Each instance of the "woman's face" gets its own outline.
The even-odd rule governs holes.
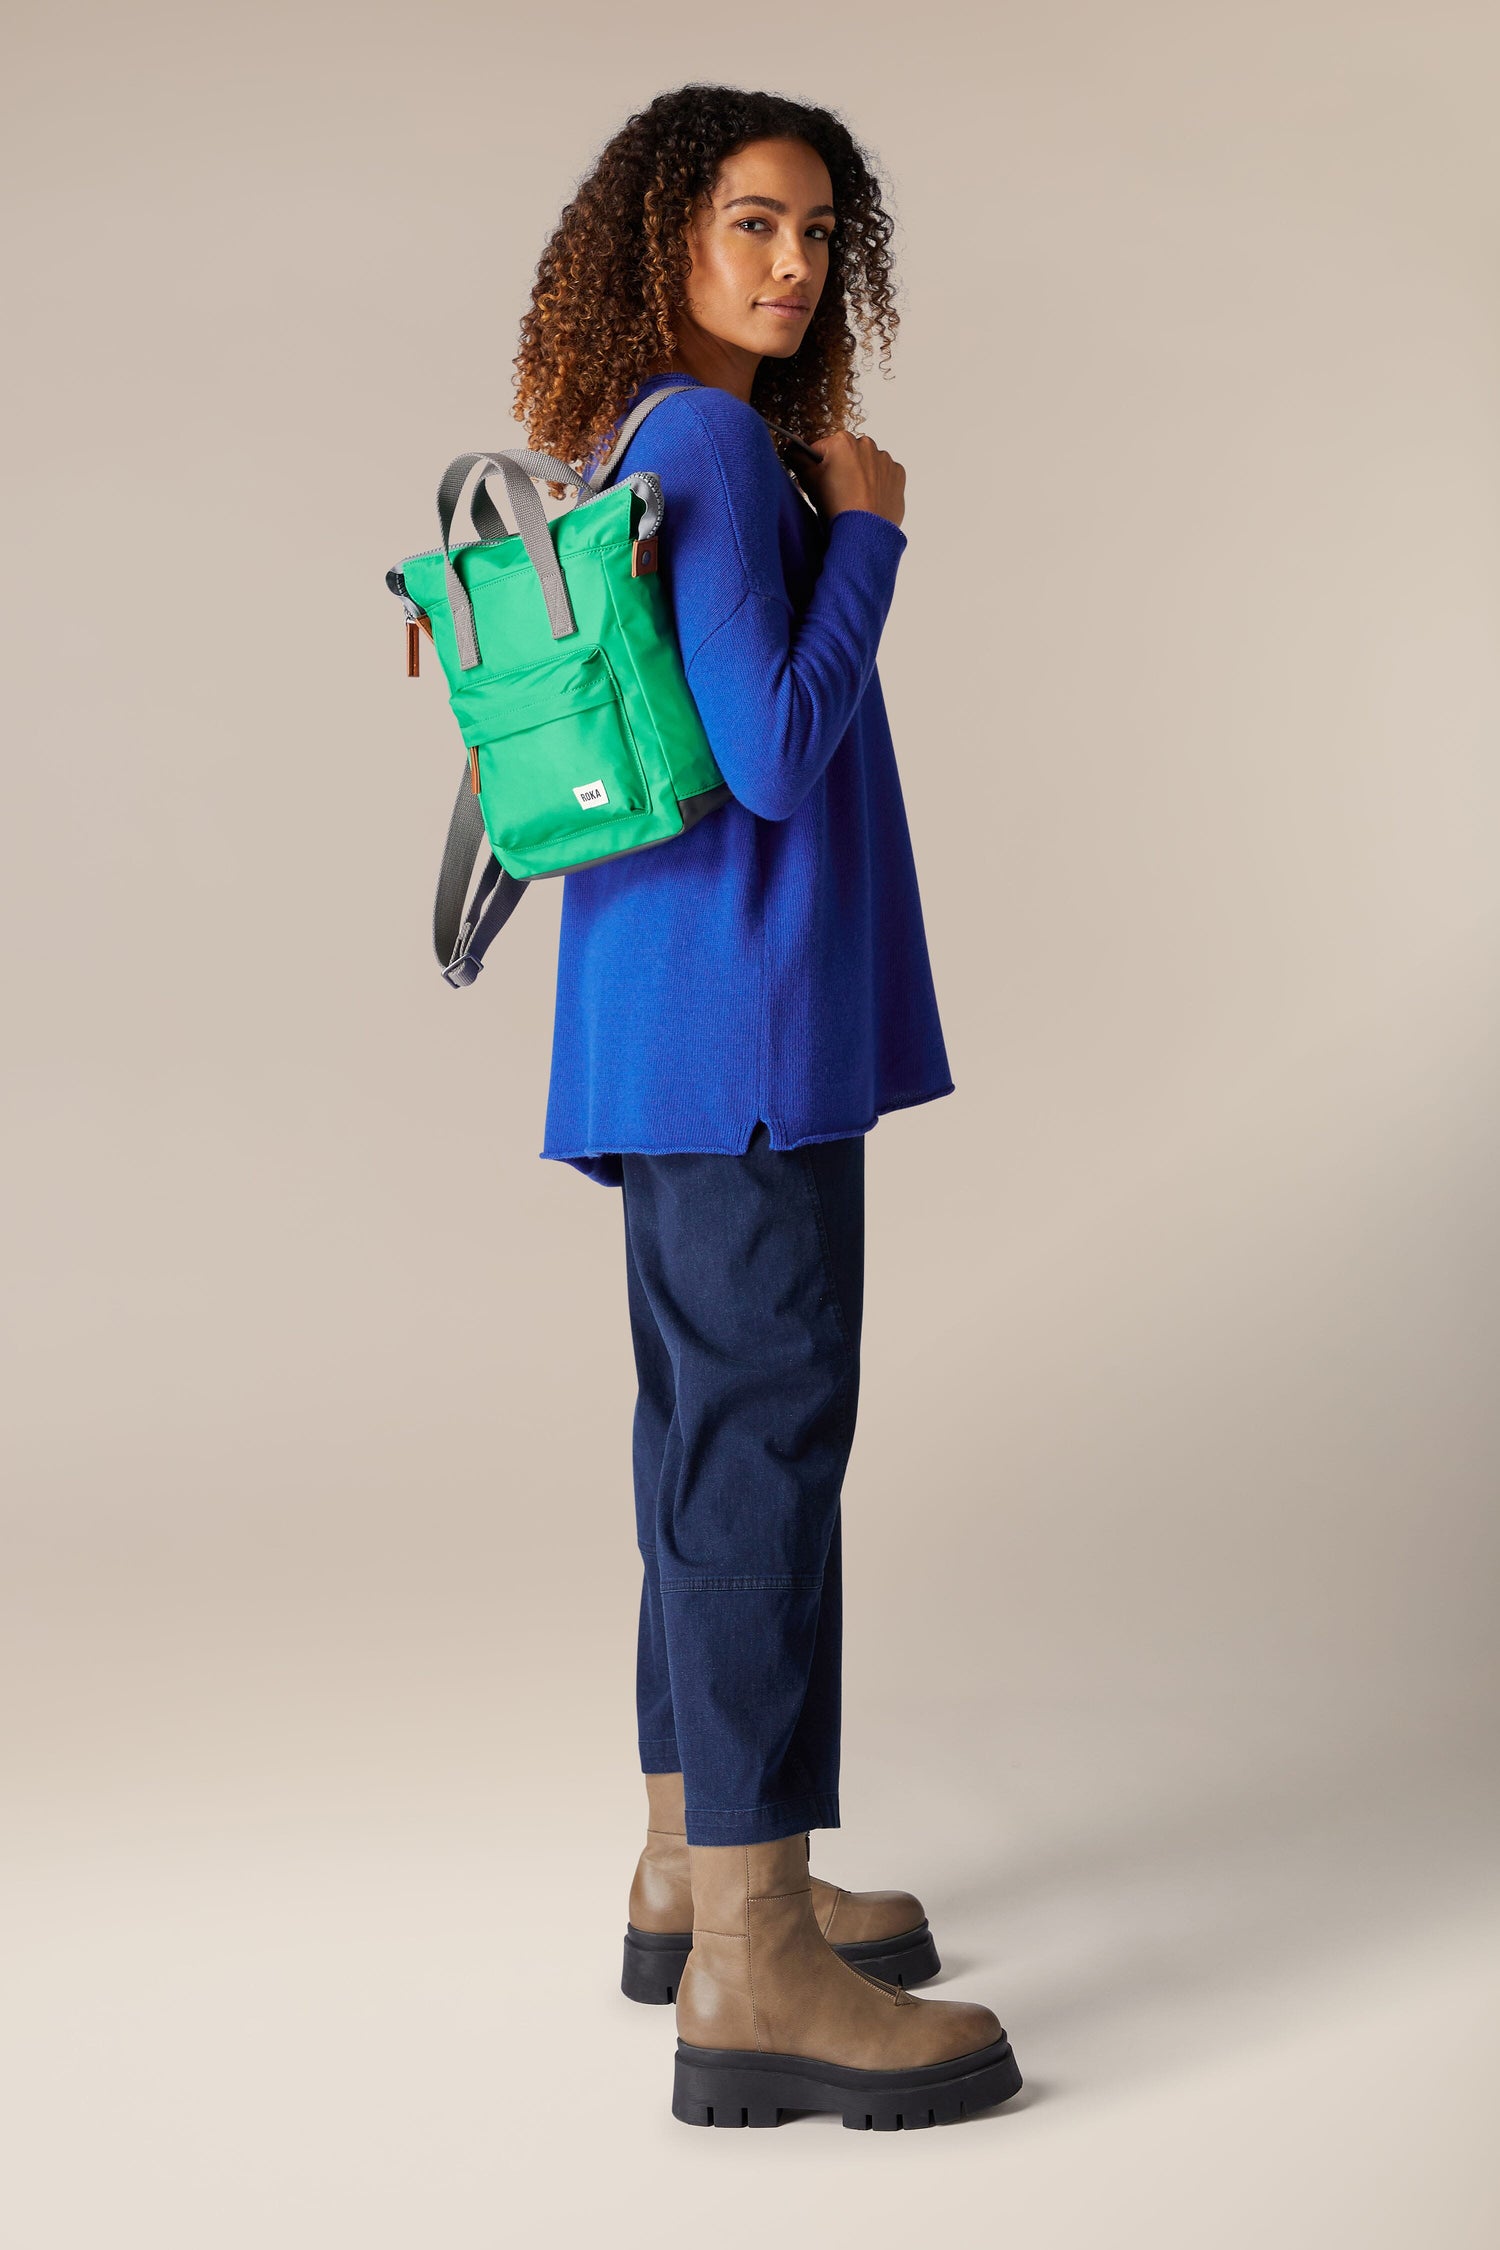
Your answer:
[[[791,357],[799,348],[826,281],[834,217],[831,179],[823,160],[801,139],[779,138],[754,141],[724,161],[708,207],[701,208],[687,232],[692,255],[682,346],[685,360],[720,347],[716,357],[750,355],[751,370],[762,356]],[[701,331],[701,338],[689,341],[691,330]]]

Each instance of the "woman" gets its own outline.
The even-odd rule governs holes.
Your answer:
[[[773,95],[693,84],[657,98],[617,133],[565,212],[542,258],[517,360],[517,413],[534,447],[594,469],[628,408],[658,386],[674,386],[611,466],[655,470],[666,498],[660,565],[690,686],[732,800],[665,848],[624,856],[565,878],[545,1155],[622,1190],[629,1309],[639,1381],[632,1452],[643,1581],[636,1697],[649,1826],[630,1898],[624,1989],[638,1999],[677,2000],[676,2115],[694,2123],[777,2123],[781,2109],[838,2109],[848,2124],[922,2124],[1005,2098],[1021,2083],[1002,2026],[985,2007],[909,1999],[903,1986],[939,1966],[920,1904],[906,1892],[846,1893],[809,1875],[808,1831],[839,1824],[840,1492],[855,1423],[862,1296],[864,1135],[881,1115],[952,1091],[926,950],[915,870],[874,658],[903,549],[904,470],[867,437],[853,434],[855,327],[890,347],[889,222],[867,161],[835,115]],[[772,426],[812,446],[796,453],[801,492],[779,456]]]

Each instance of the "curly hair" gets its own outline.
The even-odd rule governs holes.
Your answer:
[[[794,137],[813,147],[830,174],[838,223],[830,235],[828,276],[799,349],[790,358],[763,357],[753,381],[752,404],[798,437],[815,438],[837,427],[858,430],[861,420],[854,369],[857,350],[878,338],[881,371],[888,374],[891,343],[900,319],[894,308],[889,245],[895,223],[882,204],[880,183],[866,154],[835,112],[776,94],[694,83],[658,95],[614,134],[564,210],[540,258],[515,362],[515,414],[532,444],[582,470],[601,445],[638,383],[667,364],[675,350],[674,316],[684,303],[692,259],[686,229],[701,201],[710,196],[724,160],[753,140]]]

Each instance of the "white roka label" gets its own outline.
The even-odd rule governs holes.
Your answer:
[[[573,792],[581,807],[588,809],[607,804],[609,800],[602,779],[596,779],[586,784],[574,786]]]

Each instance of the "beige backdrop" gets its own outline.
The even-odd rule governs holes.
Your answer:
[[[1478,2148],[1496,2093],[1495,1503],[1500,1474],[1500,896],[1497,892],[1500,19],[1460,0],[1022,0],[1007,6],[693,8],[79,4],[9,31],[6,983],[8,1361],[5,2235],[28,2250],[715,2242],[1016,2240],[1028,2246],[1493,2243],[1498,2216]],[[406,684],[385,566],[427,539],[437,470],[460,447],[509,441],[510,360],[536,254],[574,184],[630,109],[690,77],[768,86],[838,106],[890,178],[905,294],[893,380],[866,379],[866,427],[908,466],[908,545],[882,655],[958,1093],[872,1135],[867,1383],[849,1489],[845,1829],[816,1848],[826,1873],[923,1892],[957,1993],[999,2007],[1029,2080],[1015,2106],[961,2130],[874,2142],[813,2121],[769,2135],[694,2134],[669,2119],[671,2021],[614,1990],[641,1804],[633,1763],[629,1367],[617,1197],[540,1160],[558,893],[535,890],[474,993],[447,993],[427,957],[427,903],[459,758],[438,680]]]

